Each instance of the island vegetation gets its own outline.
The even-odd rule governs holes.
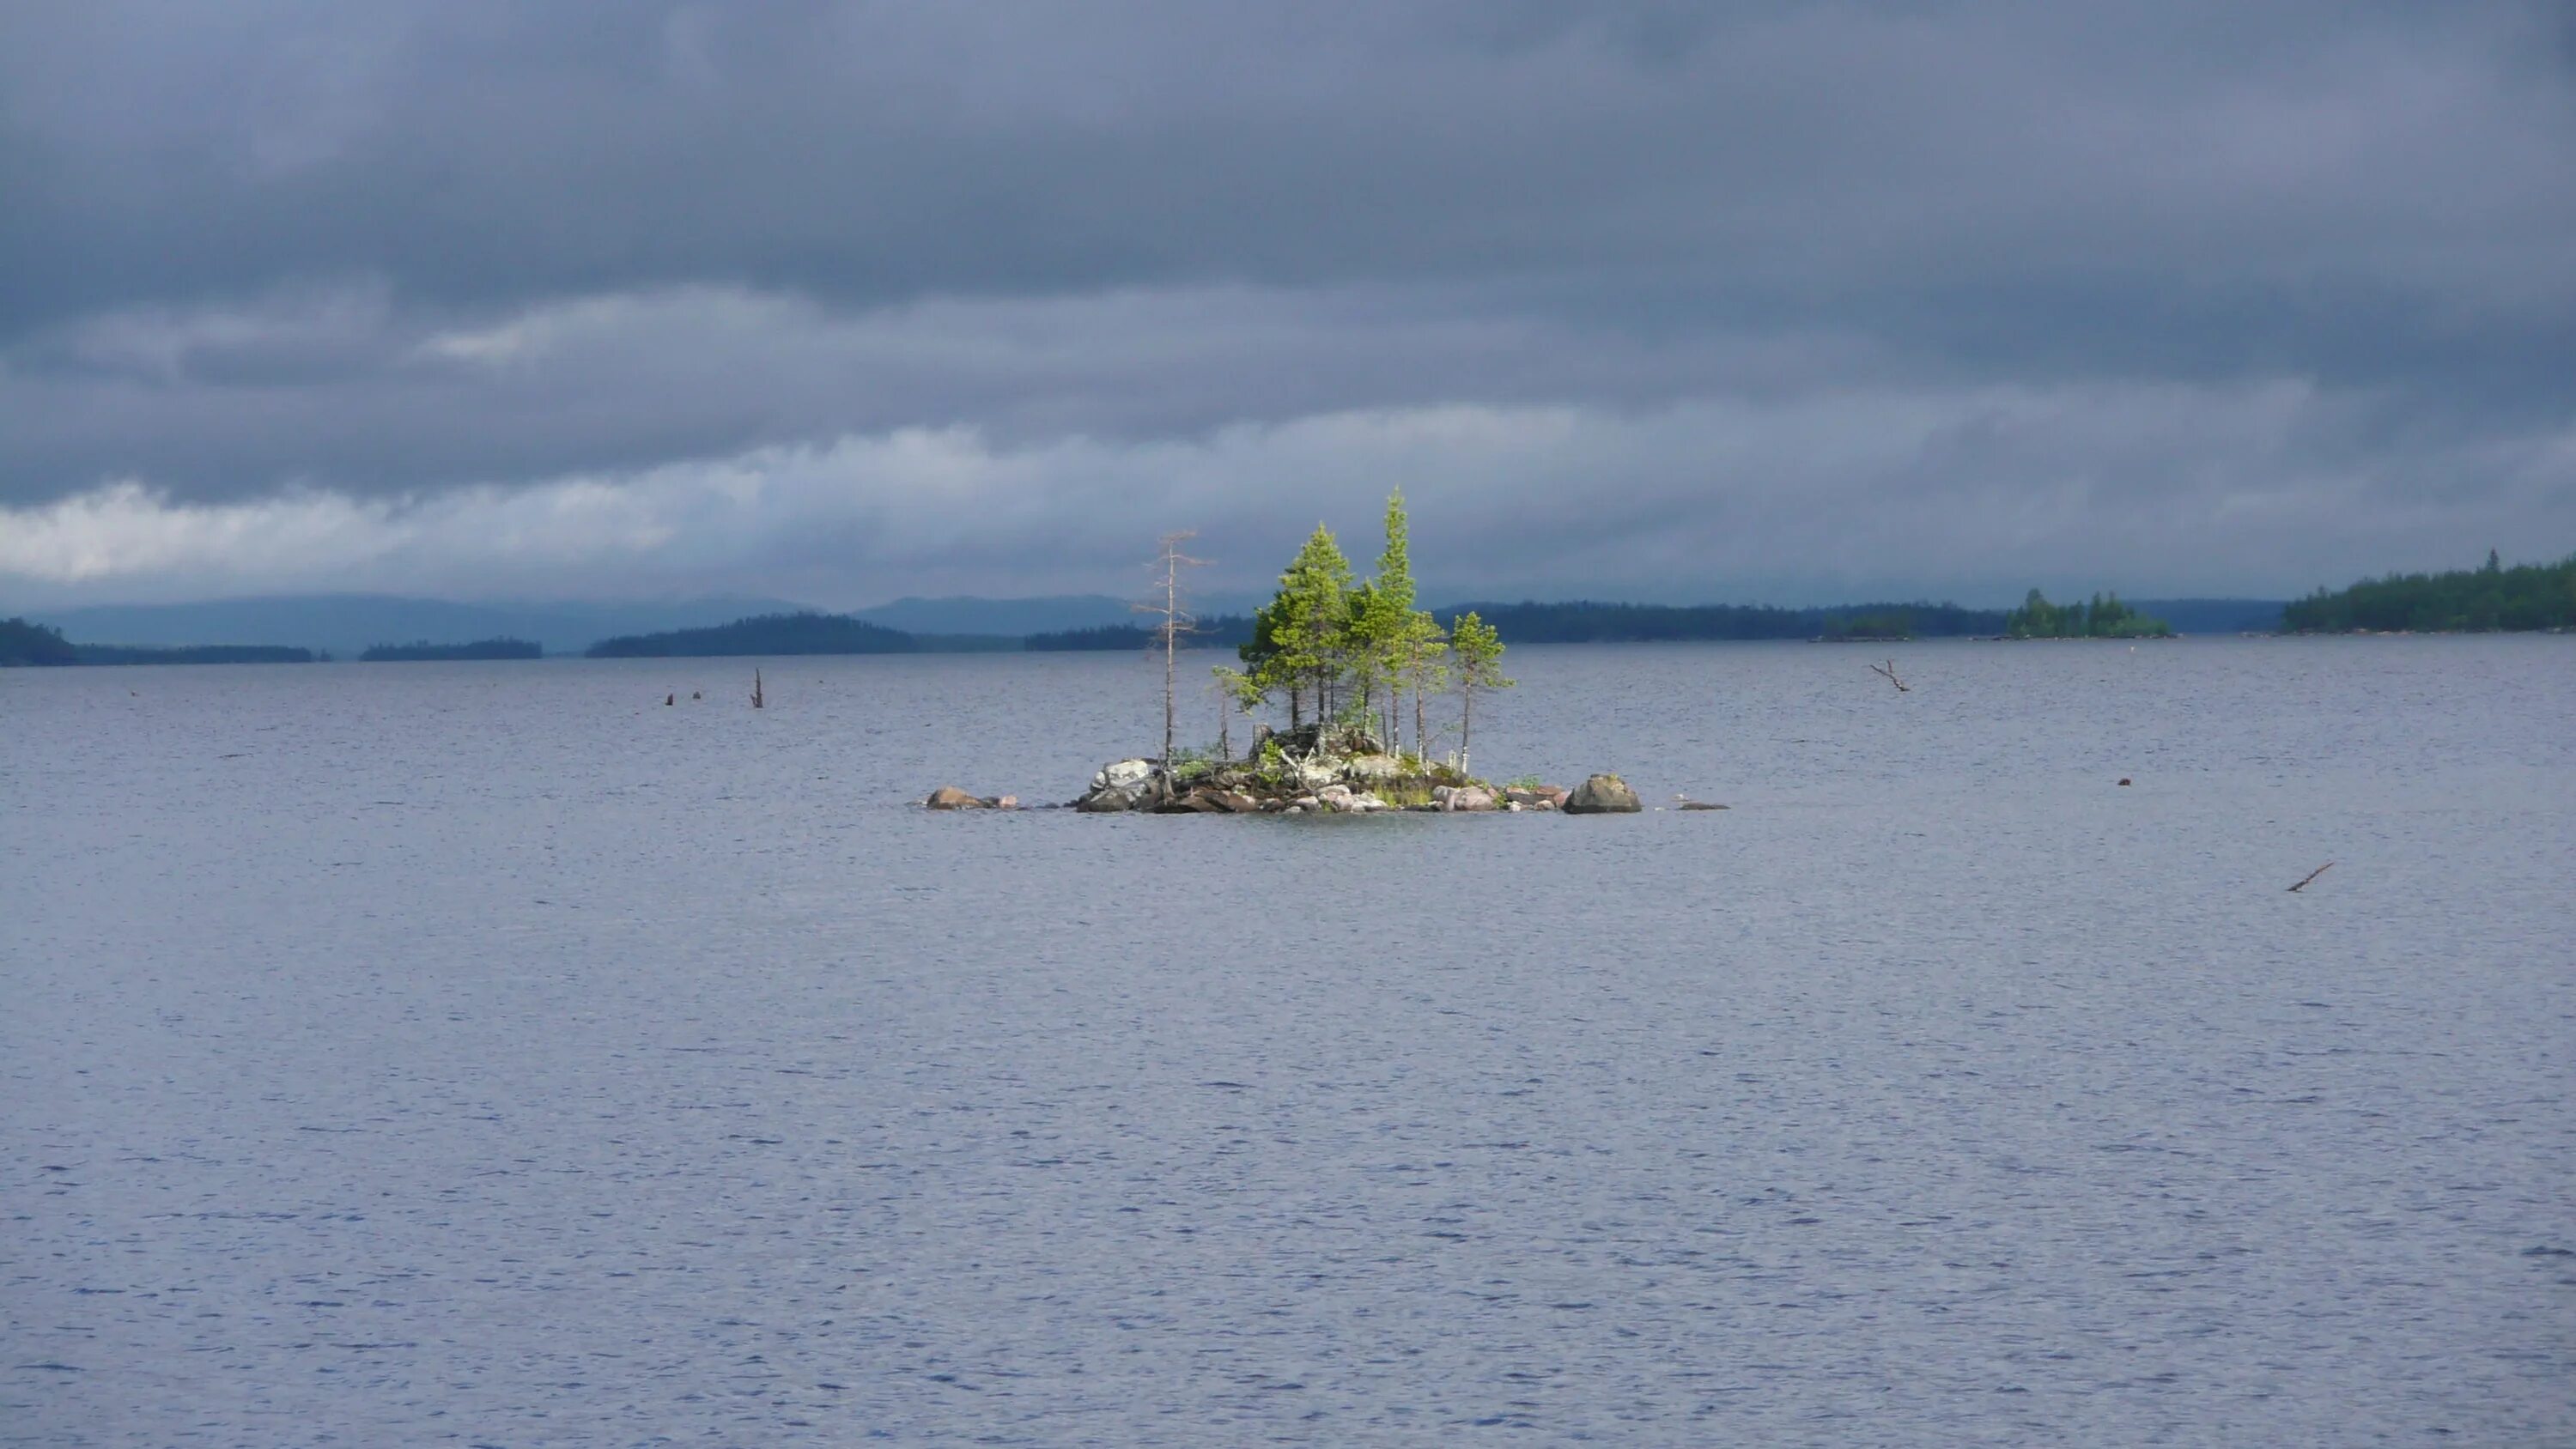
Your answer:
[[[915,636],[844,615],[804,611],[748,617],[723,625],[608,638],[593,645],[585,652],[591,658],[646,658],[887,654],[917,652],[921,643]]]
[[[239,645],[161,646],[126,646],[72,643],[66,640],[60,630],[19,618],[0,620],[0,667],[36,666],[285,663],[309,663],[326,656],[298,647]]]
[[[2089,600],[2059,606],[2048,601],[2038,588],[2031,589],[2024,604],[2008,616],[2004,633],[2011,639],[2049,639],[2094,638],[2127,639],[2172,637],[2172,629],[2164,621],[2146,616],[2112,594],[2095,593]]]
[[[1329,528],[1320,523],[1282,573],[1277,593],[1254,613],[1234,664],[1212,670],[1228,707],[1213,747],[1176,749],[1173,658],[1192,626],[1179,587],[1182,533],[1163,540],[1160,623],[1147,631],[1165,654],[1163,753],[1114,762],[1097,773],[1075,807],[1088,812],[1235,813],[1365,813],[1404,809],[1461,812],[1563,809],[1569,813],[1629,812],[1639,808],[1634,792],[1614,776],[1597,775],[1573,792],[1526,779],[1499,786],[1470,774],[1470,753],[1480,700],[1515,683],[1501,670],[1505,649],[1499,631],[1470,609],[1445,622],[1417,604],[1406,509],[1400,490],[1387,500],[1384,547],[1369,578],[1359,579]],[[987,808],[1002,804],[945,787],[923,802],[935,809]],[[1253,725],[1245,752],[1232,748],[1232,723],[1240,715]]]
[[[0,666],[66,666],[80,663],[77,651],[58,630],[17,617],[0,620]]]
[[[2284,610],[2284,628],[2296,632],[2484,632],[2576,629],[2576,554],[2552,564],[2505,566],[2492,549],[2483,566],[2473,570],[2392,575],[2294,601]]]
[[[496,637],[467,643],[439,644],[423,641],[397,645],[384,643],[370,647],[360,654],[361,662],[413,662],[491,660],[528,660],[543,657],[540,645],[532,641],[506,637]]]
[[[300,647],[253,645],[131,646],[76,644],[81,665],[106,665],[300,664],[327,661],[328,654]]]

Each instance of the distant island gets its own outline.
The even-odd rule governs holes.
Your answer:
[[[2294,632],[2520,632],[2576,629],[2576,554],[2552,564],[2505,567],[2492,549],[2482,568],[2431,574],[2390,575],[2333,592],[2323,590],[2286,606],[2284,628]]]
[[[359,655],[361,662],[411,662],[479,660],[526,660],[542,658],[540,644],[523,639],[497,637],[467,643],[439,644],[422,641],[399,645],[381,644],[369,647]]]
[[[599,641],[584,652],[591,658],[725,657],[910,653],[921,649],[917,637],[847,616],[803,611],[750,617],[723,625],[617,637]]]
[[[1444,623],[1415,604],[1407,513],[1399,490],[1386,503],[1385,544],[1373,576],[1360,581],[1329,529],[1320,523],[1281,576],[1279,592],[1253,614],[1236,649],[1238,664],[1212,670],[1227,701],[1215,743],[1185,750],[1178,741],[1176,653],[1193,622],[1182,604],[1179,570],[1194,563],[1177,549],[1187,533],[1162,541],[1160,623],[1149,632],[1164,654],[1162,739],[1159,753],[1110,762],[1073,806],[1086,813],[1363,814],[1387,811],[1629,813],[1641,808],[1633,791],[1615,776],[1598,774],[1571,791],[1527,780],[1499,786],[1469,774],[1469,753],[1478,698],[1515,684],[1500,671],[1504,647],[1497,631],[1469,610]],[[934,810],[1012,808],[1015,797],[982,798],[944,786],[922,802]],[[1241,755],[1233,748],[1232,721],[1284,705],[1286,729],[1259,722]],[[1445,696],[1457,701],[1454,733],[1432,702]],[[1111,626],[1076,633],[1093,639],[1120,629]]]
[[[2145,615],[2120,600],[2116,594],[2094,594],[2088,603],[2081,601],[2061,606],[2050,603],[2038,588],[2031,589],[2023,606],[2011,612],[2005,623],[2005,637],[2019,639],[2107,638],[2111,639],[2172,638],[2173,630],[2165,621]]]
[[[1112,624],[1080,629],[1034,633],[1025,637],[1021,646],[1029,652],[1120,651],[1139,650],[1158,644],[1160,629],[1137,624]],[[1254,622],[1250,616],[1230,614],[1205,617],[1188,628],[1180,642],[1183,647],[1211,647],[1238,648],[1252,639]]]
[[[1878,637],[1960,637],[2001,633],[2005,617],[2001,611],[1968,609],[1955,604],[1879,602],[1795,609],[1756,605],[1667,606],[1579,601],[1564,602],[1470,603],[1439,611],[1446,623],[1469,611],[1523,643],[1600,643],[1834,639],[1858,635]]]
[[[221,645],[179,646],[120,646],[71,643],[58,630],[19,618],[0,620],[0,667],[50,667],[92,665],[226,664],[249,663],[312,663],[319,657],[309,649],[279,646]]]

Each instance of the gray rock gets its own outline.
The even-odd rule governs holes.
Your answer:
[[[1636,792],[1617,775],[1604,773],[1590,776],[1568,796],[1561,809],[1571,814],[1632,813],[1642,811],[1642,803]]]
[[[1466,786],[1453,789],[1439,800],[1442,811],[1452,813],[1489,812],[1497,810],[1500,804],[1492,792],[1482,787]]]
[[[1355,756],[1342,763],[1341,772],[1344,779],[1357,783],[1372,784],[1397,778],[1405,772],[1402,763],[1394,756],[1382,752]]]
[[[1093,813],[1109,813],[1160,808],[1170,801],[1171,795],[1167,780],[1153,761],[1139,758],[1114,762],[1096,773],[1086,794],[1075,803],[1077,809]]]
[[[953,786],[942,786],[935,790],[921,803],[930,810],[956,810],[993,808],[997,802],[973,796]]]

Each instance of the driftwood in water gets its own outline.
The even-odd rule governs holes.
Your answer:
[[[1873,664],[1868,667],[1874,672],[1881,674],[1900,692],[1909,692],[1909,687],[1899,679],[1893,667],[1893,660],[1889,659],[1884,665]]]
[[[2301,891],[2332,866],[2336,862],[2330,861],[2321,866],[2297,883],[2287,889],[2293,893]]]

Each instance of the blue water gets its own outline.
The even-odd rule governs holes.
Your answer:
[[[1795,645],[1514,650],[1521,687],[1478,716],[1477,768],[1560,780],[1620,768],[1649,800],[1722,799],[1726,813],[1318,819],[930,815],[907,804],[938,783],[1053,800],[1159,733],[1159,671],[1123,655],[769,661],[762,712],[735,661],[108,669],[0,673],[0,1443],[15,1445],[1098,1443],[2564,1443],[2576,1432],[2576,639],[2530,638],[1901,646],[1899,695],[1847,648]]]

